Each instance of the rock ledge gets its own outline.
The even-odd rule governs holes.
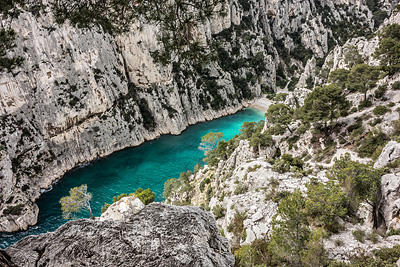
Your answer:
[[[198,207],[179,207],[158,203],[152,203],[137,213],[130,216],[125,222],[108,220],[104,221],[82,220],[70,221],[53,232],[25,238],[5,250],[11,257],[14,263],[21,266],[140,266],[234,266],[234,258],[231,253],[228,241],[220,235],[214,219],[211,214]]]

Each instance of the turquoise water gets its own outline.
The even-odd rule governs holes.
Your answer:
[[[102,159],[93,162],[86,166],[77,168],[67,173],[54,187],[51,191],[43,194],[37,203],[40,209],[37,225],[31,227],[26,231],[12,234],[0,233],[0,248],[4,248],[29,235],[35,235],[54,230],[67,221],[62,219],[59,199],[68,194],[70,188],[84,184],[88,184],[88,190],[93,196],[91,203],[94,216],[99,216],[101,209],[105,202],[112,203],[112,196],[133,192],[140,187],[144,189],[149,188],[156,194],[156,201],[162,201],[163,185],[166,180],[173,177],[178,178],[180,173],[187,170],[193,170],[194,165],[198,163],[202,164],[203,152],[198,149],[202,137],[209,132],[223,132],[225,141],[233,138],[238,132],[244,121],[258,121],[264,119],[263,111],[252,108],[248,108],[235,114],[211,121],[191,126],[179,136],[165,135],[155,140],[147,142],[139,146],[122,150]],[[90,217],[86,211],[81,213],[81,217]]]

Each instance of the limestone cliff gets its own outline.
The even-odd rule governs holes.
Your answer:
[[[166,133],[178,134],[189,125],[233,113],[245,106],[249,100],[260,96],[262,92],[275,91],[276,83],[283,87],[288,86],[289,77],[298,77],[304,68],[305,60],[313,55],[322,58],[335,44],[346,41],[350,36],[363,34],[373,29],[380,21],[375,19],[371,8],[362,1],[337,0],[333,1],[232,1],[227,2],[227,16],[207,20],[197,33],[209,47],[218,45],[216,60],[204,66],[182,66],[176,63],[164,66],[155,61],[150,54],[162,48],[157,25],[134,21],[129,32],[119,35],[112,35],[95,26],[91,28],[79,28],[67,23],[57,24],[51,9],[51,1],[42,1],[41,9],[21,12],[16,18],[1,17],[3,27],[10,27],[16,31],[16,47],[7,52],[9,56],[18,55],[24,58],[23,65],[8,72],[2,72],[0,78],[0,231],[18,231],[36,223],[38,211],[35,201],[40,195],[40,190],[46,189],[66,172],[81,163],[105,156],[123,148],[136,145]],[[385,14],[390,14],[395,1],[382,0],[375,3]]]
[[[106,221],[78,220],[69,222],[62,226],[54,232],[25,238],[6,250],[14,263],[20,266],[73,266],[77,265],[94,266],[234,266],[234,257],[230,252],[229,243],[220,234],[213,218],[210,214],[200,208],[194,207],[176,207],[158,203],[152,203],[137,213],[131,216],[124,221],[116,221],[110,220]]]

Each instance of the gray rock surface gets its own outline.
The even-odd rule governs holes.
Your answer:
[[[390,141],[383,149],[381,154],[378,159],[374,164],[374,168],[381,168],[394,161],[400,158],[400,144],[395,141]]]
[[[111,220],[120,220],[125,221],[130,218],[129,217],[130,215],[138,212],[145,207],[145,206],[142,201],[134,196],[128,196],[130,197],[125,197],[114,203],[110,206],[108,208],[104,213],[102,213],[99,219],[100,221]]]
[[[16,267],[16,265],[11,261],[11,257],[3,250],[0,249],[0,267]]]
[[[28,237],[6,249],[15,263],[22,266],[136,266],[234,266],[234,258],[230,251],[228,241],[221,236],[211,214],[198,207],[177,207],[159,203],[152,203],[138,213],[131,216],[126,222],[118,221],[109,221],[77,220],[66,223],[54,232]]]
[[[396,229],[400,229],[400,174],[396,173],[397,174],[388,174],[383,176],[381,182],[381,192],[380,209],[384,218],[387,229],[393,228]]]

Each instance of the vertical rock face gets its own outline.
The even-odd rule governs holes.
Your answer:
[[[230,251],[228,241],[220,235],[212,215],[198,207],[176,207],[158,203],[152,203],[125,221],[108,221],[78,220],[69,222],[62,226],[54,232],[25,238],[7,249],[13,261],[20,266],[75,266],[79,265],[90,266],[202,266],[216,266],[221,267],[234,265],[234,258]]]
[[[389,230],[390,228],[399,229],[400,227],[400,177],[397,173],[395,174],[388,174],[383,176],[381,182],[381,196],[379,210],[382,214],[384,221],[385,225]]]
[[[262,91],[274,91],[277,74],[282,85],[288,82],[281,70],[293,76],[299,76],[304,66],[305,59],[314,56],[321,57],[336,44],[344,41],[358,29],[368,30],[374,27],[373,13],[364,2],[343,0],[327,1],[308,0],[304,1],[257,1],[245,2],[233,0],[227,2],[228,16],[214,18],[197,27],[196,35],[209,47],[217,47],[215,60],[202,67],[174,63],[164,66],[153,60],[151,53],[163,48],[158,39],[159,26],[133,22],[130,32],[117,36],[111,35],[96,27],[89,29],[75,27],[67,23],[57,24],[49,6],[37,13],[23,12],[15,19],[9,20],[2,18],[2,25],[15,29],[17,46],[7,53],[11,56],[21,56],[25,59],[23,66],[0,74],[0,231],[18,231],[36,223],[38,211],[35,201],[40,196],[40,191],[77,165],[106,155],[129,146],[134,146],[165,133],[178,134],[190,124],[234,113],[246,105],[248,100],[259,97]],[[390,14],[393,1],[383,0],[378,3],[381,9]]]
[[[392,163],[396,160],[400,158],[400,144],[395,141],[390,141],[383,149],[381,154],[377,160],[374,165],[374,168],[380,168],[384,167],[388,164]]]

